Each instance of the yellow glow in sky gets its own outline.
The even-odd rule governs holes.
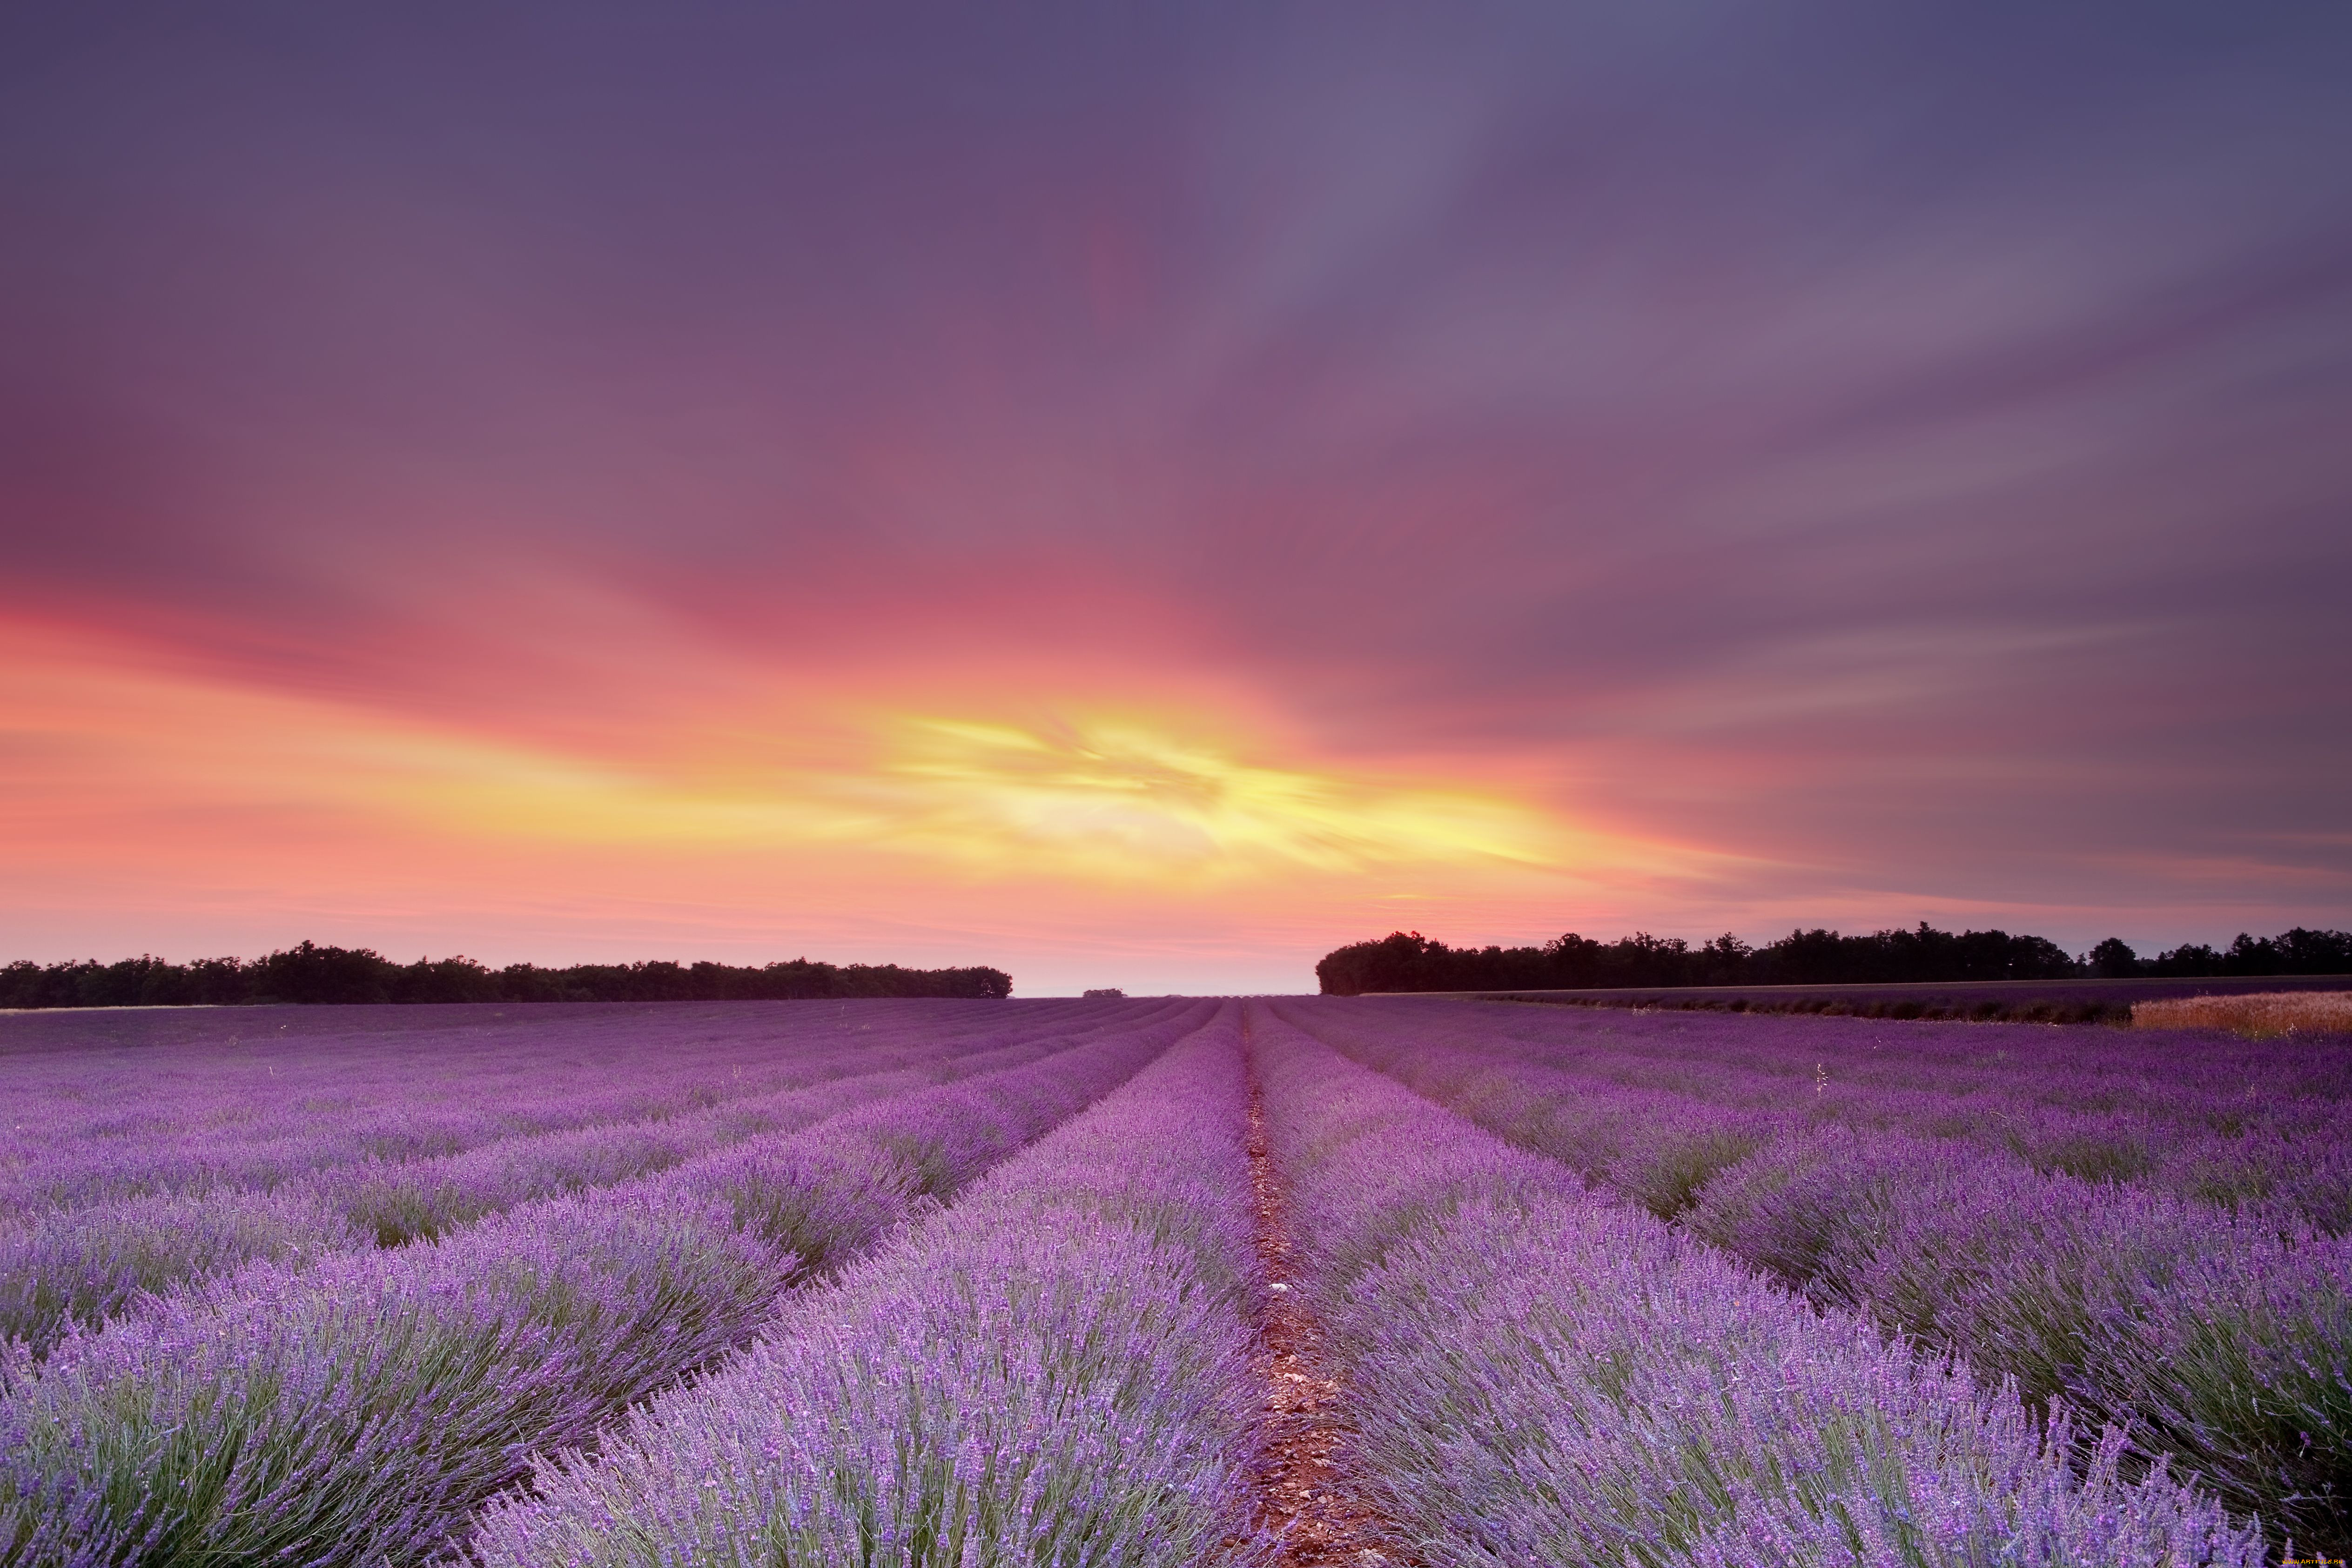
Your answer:
[[[496,734],[120,658],[108,650],[22,635],[0,686],[21,747],[58,772],[40,790],[29,768],[17,779],[18,812],[41,793],[121,822],[202,805],[336,812],[467,839],[656,849],[886,854],[908,869],[927,862],[971,878],[1193,887],[1359,876],[1397,868],[1549,869],[1570,858],[1562,823],[1529,804],[1416,778],[1320,765],[1266,745],[1205,740],[1202,723],[1146,711],[1025,720],[912,714],[885,699],[831,704],[827,714],[707,715],[678,731],[635,733],[625,718],[605,744],[576,748],[521,734]]]
[[[1350,873],[1387,866],[1482,861],[1538,865],[1553,859],[1557,833],[1538,813],[1499,799],[1255,763],[1135,719],[1070,723],[1047,732],[1005,724],[917,717],[898,723],[897,743],[880,762],[865,793],[895,820],[889,839],[970,860],[1089,876],[1213,878],[1298,870]]]
[[[524,704],[442,707],[256,679],[75,630],[0,621],[0,726],[13,761],[0,775],[0,894],[16,950],[50,958],[60,943],[195,954],[318,938],[504,958],[810,954],[875,961],[996,962],[1018,969],[1024,988],[1089,981],[1111,959],[1180,985],[1298,987],[1329,946],[1383,931],[1402,911],[1545,931],[1564,903],[1691,872],[1692,852],[1584,826],[1498,764],[1326,757],[1256,712],[1247,695],[1120,676],[1124,695],[1053,690],[1050,674],[991,666],[986,682],[926,682],[900,672],[820,682],[726,665],[667,681],[697,700],[662,706],[612,694],[553,712]]]

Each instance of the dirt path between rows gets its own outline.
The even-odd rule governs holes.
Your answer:
[[[1322,1324],[1298,1288],[1285,1192],[1269,1155],[1261,1092],[1252,1064],[1250,1088],[1248,1151],[1257,1224],[1257,1247],[1272,1288],[1259,1317],[1253,1364],[1265,1385],[1260,1448],[1253,1469],[1258,1529],[1282,1538],[1271,1562],[1277,1568],[1417,1568],[1417,1558],[1399,1546],[1400,1533],[1352,1487],[1335,1463],[1335,1453],[1352,1430],[1342,1406],[1342,1372],[1327,1354]]]

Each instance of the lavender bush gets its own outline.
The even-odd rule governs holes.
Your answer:
[[[1838,1124],[1953,1139],[2014,1155],[2041,1170],[2154,1186],[2201,1202],[2269,1208],[2333,1232],[2352,1227],[2352,1147],[2336,1134],[2352,1097],[2352,1049],[2261,1046],[2210,1033],[2164,1038],[2021,1025],[1958,1026],[1839,1019],[1741,1018],[1570,1010],[1386,999],[1290,1004],[1292,1019],[1352,1048],[1454,1046],[1513,1060],[1522,1090],[1535,1069],[1549,1069],[1578,1097],[1607,1085],[1646,1100],[1665,1094],[1749,1112],[1781,1127]]]
[[[91,1336],[68,1336],[37,1372],[16,1362],[0,1413],[0,1563],[62,1565],[284,1561],[325,1565],[420,1561],[447,1541],[475,1506],[521,1474],[533,1449],[584,1444],[611,1417],[743,1343],[773,1315],[782,1290],[814,1261],[795,1242],[836,1261],[909,1214],[922,1195],[973,1175],[1130,1075],[1165,1046],[1171,1025],[1124,1034],[973,1082],[927,1089],[796,1135],[746,1145],[600,1195],[530,1204],[436,1243],[334,1256],[299,1272],[268,1262],[147,1304]]]
[[[584,1441],[609,1416],[740,1342],[769,1316],[795,1261],[734,1227],[725,1211],[643,1201],[590,1206],[570,1199],[441,1245],[343,1256],[298,1276],[263,1265],[65,1345],[0,1405],[0,1443],[16,1539],[0,1538],[0,1562],[114,1565],[210,1561],[337,1563],[418,1560],[478,1501],[510,1480],[533,1445]]]
[[[2091,1441],[2092,1462],[2078,1474],[2064,1416],[2046,1434],[2008,1387],[1984,1393],[1951,1364],[1919,1359],[1851,1313],[1822,1313],[1633,1207],[1599,1201],[1560,1166],[1526,1155],[1268,1018],[1257,1032],[1276,1155],[1293,1185],[1313,1290],[1355,1380],[1355,1475],[1411,1528],[1428,1563],[1451,1564],[2260,1564],[2262,1538],[2158,1468],[2127,1481],[2117,1432]]]
[[[19,1339],[35,1357],[45,1356],[74,1322],[93,1326],[146,1294],[263,1259],[291,1267],[366,1244],[364,1236],[331,1207],[306,1195],[235,1193],[194,1198],[169,1194],[132,1200],[99,1210],[35,1216],[16,1232],[0,1235],[0,1340]]]
[[[574,1061],[562,1039],[543,1040],[529,1088],[499,1087],[470,1072],[419,1076],[405,1101],[303,1093],[289,1105],[247,1101],[255,1086],[232,1075],[175,1074],[184,1103],[179,1126],[147,1117],[121,1117],[101,1133],[76,1129],[70,1104],[24,1113],[54,1116],[39,1157],[18,1166],[13,1188],[22,1203],[68,1208],[91,1207],[131,1194],[279,1188],[296,1181],[331,1180],[352,1170],[386,1172],[552,1137],[590,1136],[624,1126],[660,1127],[855,1074],[906,1067],[911,1042],[892,1036],[887,1045],[767,1039],[763,1050],[791,1061],[789,1071],[771,1061],[749,1074],[737,1061],[732,1081],[709,1082],[714,1064],[694,1053],[693,1044],[641,1027],[635,1042],[650,1060],[625,1065]],[[295,1077],[303,1059],[281,1050],[274,1057]],[[81,1096],[112,1092],[95,1074]],[[469,1097],[463,1108],[438,1103],[453,1091]],[[935,1041],[930,1055],[950,1049]]]
[[[1068,1040],[1052,1036],[978,1049],[887,1071],[843,1073],[814,1085],[734,1100],[692,1114],[504,1139],[445,1158],[345,1166],[299,1184],[320,1194],[383,1246],[434,1236],[538,1197],[604,1186],[666,1169],[754,1136],[808,1125],[845,1110],[934,1083],[1015,1066],[1067,1048]]]
[[[1253,1253],[1241,1055],[1230,1011],[1102,1103],[986,1179],[954,1207],[822,1293],[799,1301],[764,1341],[726,1370],[643,1411],[593,1459],[575,1453],[537,1463],[532,1491],[509,1494],[481,1519],[466,1559],[485,1568],[721,1563],[778,1564],[1132,1564],[1160,1568],[1211,1562],[1243,1524],[1250,1397],[1244,1307],[1262,1287]]]
[[[141,1016],[146,1030],[188,1031],[124,1048],[62,1049],[80,1035],[126,1028],[120,1017],[53,1015],[0,1019],[0,1201],[12,1207],[76,1207],[152,1192],[271,1186],[360,1162],[394,1163],[453,1155],[500,1139],[680,1116],[845,1075],[910,1068],[1051,1032],[1067,1038],[1135,1020],[1104,1016],[1098,1004],[886,1002],[850,1006],[739,1004],[722,1008],[549,1009],[515,1023],[482,1008],[417,1009],[416,1028],[320,1033],[311,1013],[379,1015],[395,1009],[300,1009],[285,1024],[289,1009],[250,1009]],[[9,1049],[34,1024],[49,1050]],[[236,1027],[259,1031],[255,1039],[216,1036]]]
[[[694,1114],[501,1139],[446,1158],[392,1163],[370,1160],[257,1194],[228,1188],[198,1195],[156,1197],[36,1216],[20,1233],[0,1235],[0,1338],[22,1336],[36,1357],[45,1354],[71,1320],[90,1327],[148,1291],[160,1291],[265,1256],[296,1267],[338,1247],[362,1245],[366,1232],[383,1246],[436,1236],[530,1199],[613,1185],[759,1135],[810,1125],[848,1109],[942,1082],[1019,1065],[1072,1045],[1068,1033],[1054,1029],[1007,1044],[998,1032],[959,1052],[941,1040],[928,1061],[895,1035],[883,1049],[892,1061],[916,1056],[918,1066],[830,1078],[811,1087],[738,1099]],[[1181,1013],[1142,1013],[1114,1031],[1135,1038],[1170,1039]],[[1080,1040],[1100,1032],[1081,1020]]]
[[[646,1190],[726,1203],[739,1225],[793,1250],[814,1269],[833,1269],[852,1259],[889,1228],[949,1198],[1005,1157],[1119,1085],[1205,1019],[1213,1005],[1197,1004],[1165,1019],[1022,1066],[924,1091],[837,1116],[801,1137],[761,1139],[719,1152],[652,1179]]]
[[[1823,1138],[1764,1158],[1720,1181],[1690,1218],[1693,1231],[1780,1273],[1819,1299],[1846,1303],[1919,1338],[2016,1376],[2032,1397],[2056,1398],[2133,1427],[2138,1446],[2197,1469],[2231,1502],[2333,1553],[2348,1536],[2346,1489],[2352,1463],[2352,1247],[2343,1239],[2288,1231],[2158,1195],[2039,1175],[1997,1160],[1955,1161],[1948,1150],[1915,1140]]]
[[[605,1186],[665,1169],[754,1134],[811,1124],[852,1106],[919,1090],[935,1081],[936,1072],[903,1071],[855,1077],[689,1118],[506,1139],[450,1158],[360,1167],[259,1193],[231,1188],[197,1194],[165,1194],[35,1216],[19,1233],[0,1237],[0,1338],[16,1334],[39,1359],[73,1323],[90,1328],[139,1300],[265,1258],[296,1270],[338,1250],[429,1239],[535,1198]],[[982,1072],[1035,1059],[1044,1048],[1014,1047],[959,1059],[958,1067]]]
[[[2238,1214],[2126,1185],[2037,1171],[2011,1156],[1961,1142],[1776,1122],[1761,1112],[1594,1082],[1469,1046],[1415,1041],[1409,1027],[1334,1031],[1352,1053],[1510,1139],[1562,1162],[1824,1302],[1863,1312],[1937,1351],[1960,1354],[1985,1377],[2012,1377],[2035,1403],[2060,1401],[2131,1432],[2131,1460],[2165,1460],[2200,1476],[2234,1507],[2261,1515],[2280,1537],[2339,1554],[2352,1539],[2352,1245],[2259,1208]]]
[[[534,1011],[526,1028],[481,1009],[274,1020],[204,1013],[0,1028],[0,1196],[26,1200],[0,1223],[0,1568],[199,1564],[1179,1564],[1249,1561],[1250,1305],[1267,1289],[1255,1254],[1240,1019],[1250,1019],[1305,1278],[1354,1382],[1352,1476],[1404,1524],[1427,1564],[2252,1564],[2263,1557],[2252,1514],[2308,1552],[2343,1540],[2352,1245],[2335,1237],[2352,1194],[2312,1153],[2352,1096],[2352,1051],[2049,1030],[1568,1012],[1384,998],[1300,1003],[907,1003]]]

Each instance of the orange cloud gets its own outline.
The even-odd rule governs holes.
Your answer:
[[[13,791],[17,810],[34,810],[45,791],[66,790],[87,810],[140,799],[339,808],[467,835],[613,844],[768,846],[849,844],[983,869],[1092,881],[1214,880],[1467,863],[1557,867],[1570,855],[1569,837],[1544,811],[1500,795],[1437,783],[1367,779],[1300,761],[1248,758],[1139,709],[1048,722],[909,714],[828,697],[806,736],[787,741],[793,720],[773,713],[728,727],[703,715],[707,735],[648,734],[638,759],[515,738],[139,662],[101,643],[16,626],[0,630],[0,694],[21,747],[47,760]]]
[[[656,720],[634,709],[572,746],[520,723],[502,733],[475,711],[447,717],[317,690],[291,691],[170,660],[86,631],[0,622],[0,705],[17,761],[0,788],[0,829],[20,906],[104,901],[185,911],[232,903],[250,912],[368,911],[475,933],[463,945],[491,949],[517,916],[575,932],[660,923],[719,935],[794,929],[814,948],[878,931],[949,933],[961,950],[1067,945],[1278,939],[1307,956],[1405,903],[1474,900],[1483,908],[1555,905],[1563,890],[1674,863],[1675,853],[1576,827],[1534,797],[1423,768],[1343,766],[1272,739],[1253,715],[1208,713],[1202,688],[1139,694],[1124,704],[1038,689],[1038,672],[937,685],[946,706],[924,703],[903,668],[816,688],[772,670],[758,701],[740,664],[702,682],[670,650],[673,679],[731,699]]]

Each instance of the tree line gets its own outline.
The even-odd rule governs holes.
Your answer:
[[[1938,983],[1987,980],[2352,974],[2352,933],[2297,927],[2273,938],[2242,934],[2225,949],[2188,944],[2144,959],[2119,938],[2108,938],[2078,957],[2044,937],[1992,931],[1947,932],[1922,923],[1915,929],[1885,929],[1866,936],[1800,929],[1775,942],[1755,947],[1728,934],[1700,945],[1639,933],[1609,944],[1570,933],[1541,946],[1454,948],[1413,931],[1342,946],[1318,962],[1317,974],[1324,995],[1355,995],[1369,992],[1786,985]]]
[[[22,959],[0,968],[0,1009],[41,1009],[114,1006],[738,1000],[800,999],[870,997],[1003,998],[1013,991],[1011,976],[989,967],[919,970],[893,965],[835,965],[801,958],[758,967],[661,961],[546,967],[521,962],[496,969],[463,956],[401,964],[366,948],[323,946],[308,941],[257,959],[210,958],[178,965],[150,955],[105,965],[93,960],[42,965]]]

